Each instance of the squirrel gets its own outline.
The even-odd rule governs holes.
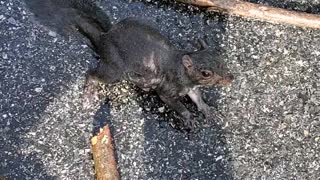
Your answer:
[[[30,10],[39,21],[59,32],[65,33],[75,28],[82,34],[89,39],[100,58],[97,67],[89,71],[86,80],[86,84],[91,84],[96,80],[106,83],[114,83],[122,80],[126,80],[134,84],[145,91],[155,91],[163,102],[178,113],[184,119],[184,124],[188,127],[193,127],[195,123],[192,113],[186,108],[180,100],[180,98],[188,95],[198,108],[206,117],[210,116],[210,107],[203,101],[199,87],[216,85],[221,86],[229,85],[234,79],[233,75],[229,73],[224,61],[217,50],[211,50],[203,40],[199,40],[201,47],[198,51],[193,51],[179,50],[148,21],[134,18],[127,18],[113,25],[112,26],[107,15],[96,4],[93,0],[26,0],[26,3]]]

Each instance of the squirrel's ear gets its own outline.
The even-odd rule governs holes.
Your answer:
[[[183,64],[187,69],[192,68],[193,64],[191,57],[188,55],[184,55],[182,58],[182,62]]]

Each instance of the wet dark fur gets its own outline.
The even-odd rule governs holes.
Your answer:
[[[180,102],[180,97],[187,95],[195,102],[199,110],[203,112],[207,117],[210,114],[208,105],[202,100],[199,86],[225,85],[231,83],[233,76],[229,74],[218,52],[208,49],[205,43],[201,41],[202,46],[200,50],[193,52],[178,50],[174,47],[166,37],[162,35],[147,21],[130,18],[121,21],[111,27],[106,15],[97,7],[92,2],[80,0],[79,1],[73,0],[69,3],[62,6],[59,0],[54,3],[49,0],[27,0],[33,2],[39,1],[37,5],[30,8],[41,20],[43,15],[36,10],[43,5],[43,8],[54,9],[63,12],[59,14],[66,20],[54,24],[61,29],[68,29],[67,26],[73,26],[79,29],[81,33],[90,39],[97,52],[101,57],[98,67],[88,73],[86,93],[91,93],[93,82],[96,78],[105,83],[113,83],[125,79],[135,84],[142,89],[146,91],[154,90],[166,104],[178,112],[184,119],[187,125],[193,125],[193,119],[191,114],[187,108]]]

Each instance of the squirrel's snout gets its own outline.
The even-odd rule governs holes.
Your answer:
[[[232,74],[228,74],[227,77],[226,75],[224,79],[227,81],[232,82],[234,80],[234,76]]]
[[[219,85],[223,86],[227,86],[231,84],[234,79],[234,76],[232,74],[228,74],[222,77],[221,78],[216,84]]]

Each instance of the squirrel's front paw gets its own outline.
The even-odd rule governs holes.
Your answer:
[[[212,111],[211,107],[206,104],[204,104],[200,109],[201,112],[205,115],[206,119],[212,118]]]
[[[85,84],[83,91],[82,104],[84,109],[88,109],[94,105],[100,98],[99,97],[99,90],[98,85],[99,87],[98,81],[92,80],[88,80],[90,81],[86,81]]]
[[[222,122],[225,117],[220,113],[222,112],[219,112],[216,108],[208,106],[208,108],[204,109],[201,110],[201,111],[205,116],[205,120],[204,127],[206,127],[212,125],[212,123],[218,123]]]
[[[183,124],[184,128],[186,128],[188,130],[192,130],[196,129],[199,125],[198,121],[194,117],[189,111],[186,111],[182,113],[181,114],[183,118]]]

